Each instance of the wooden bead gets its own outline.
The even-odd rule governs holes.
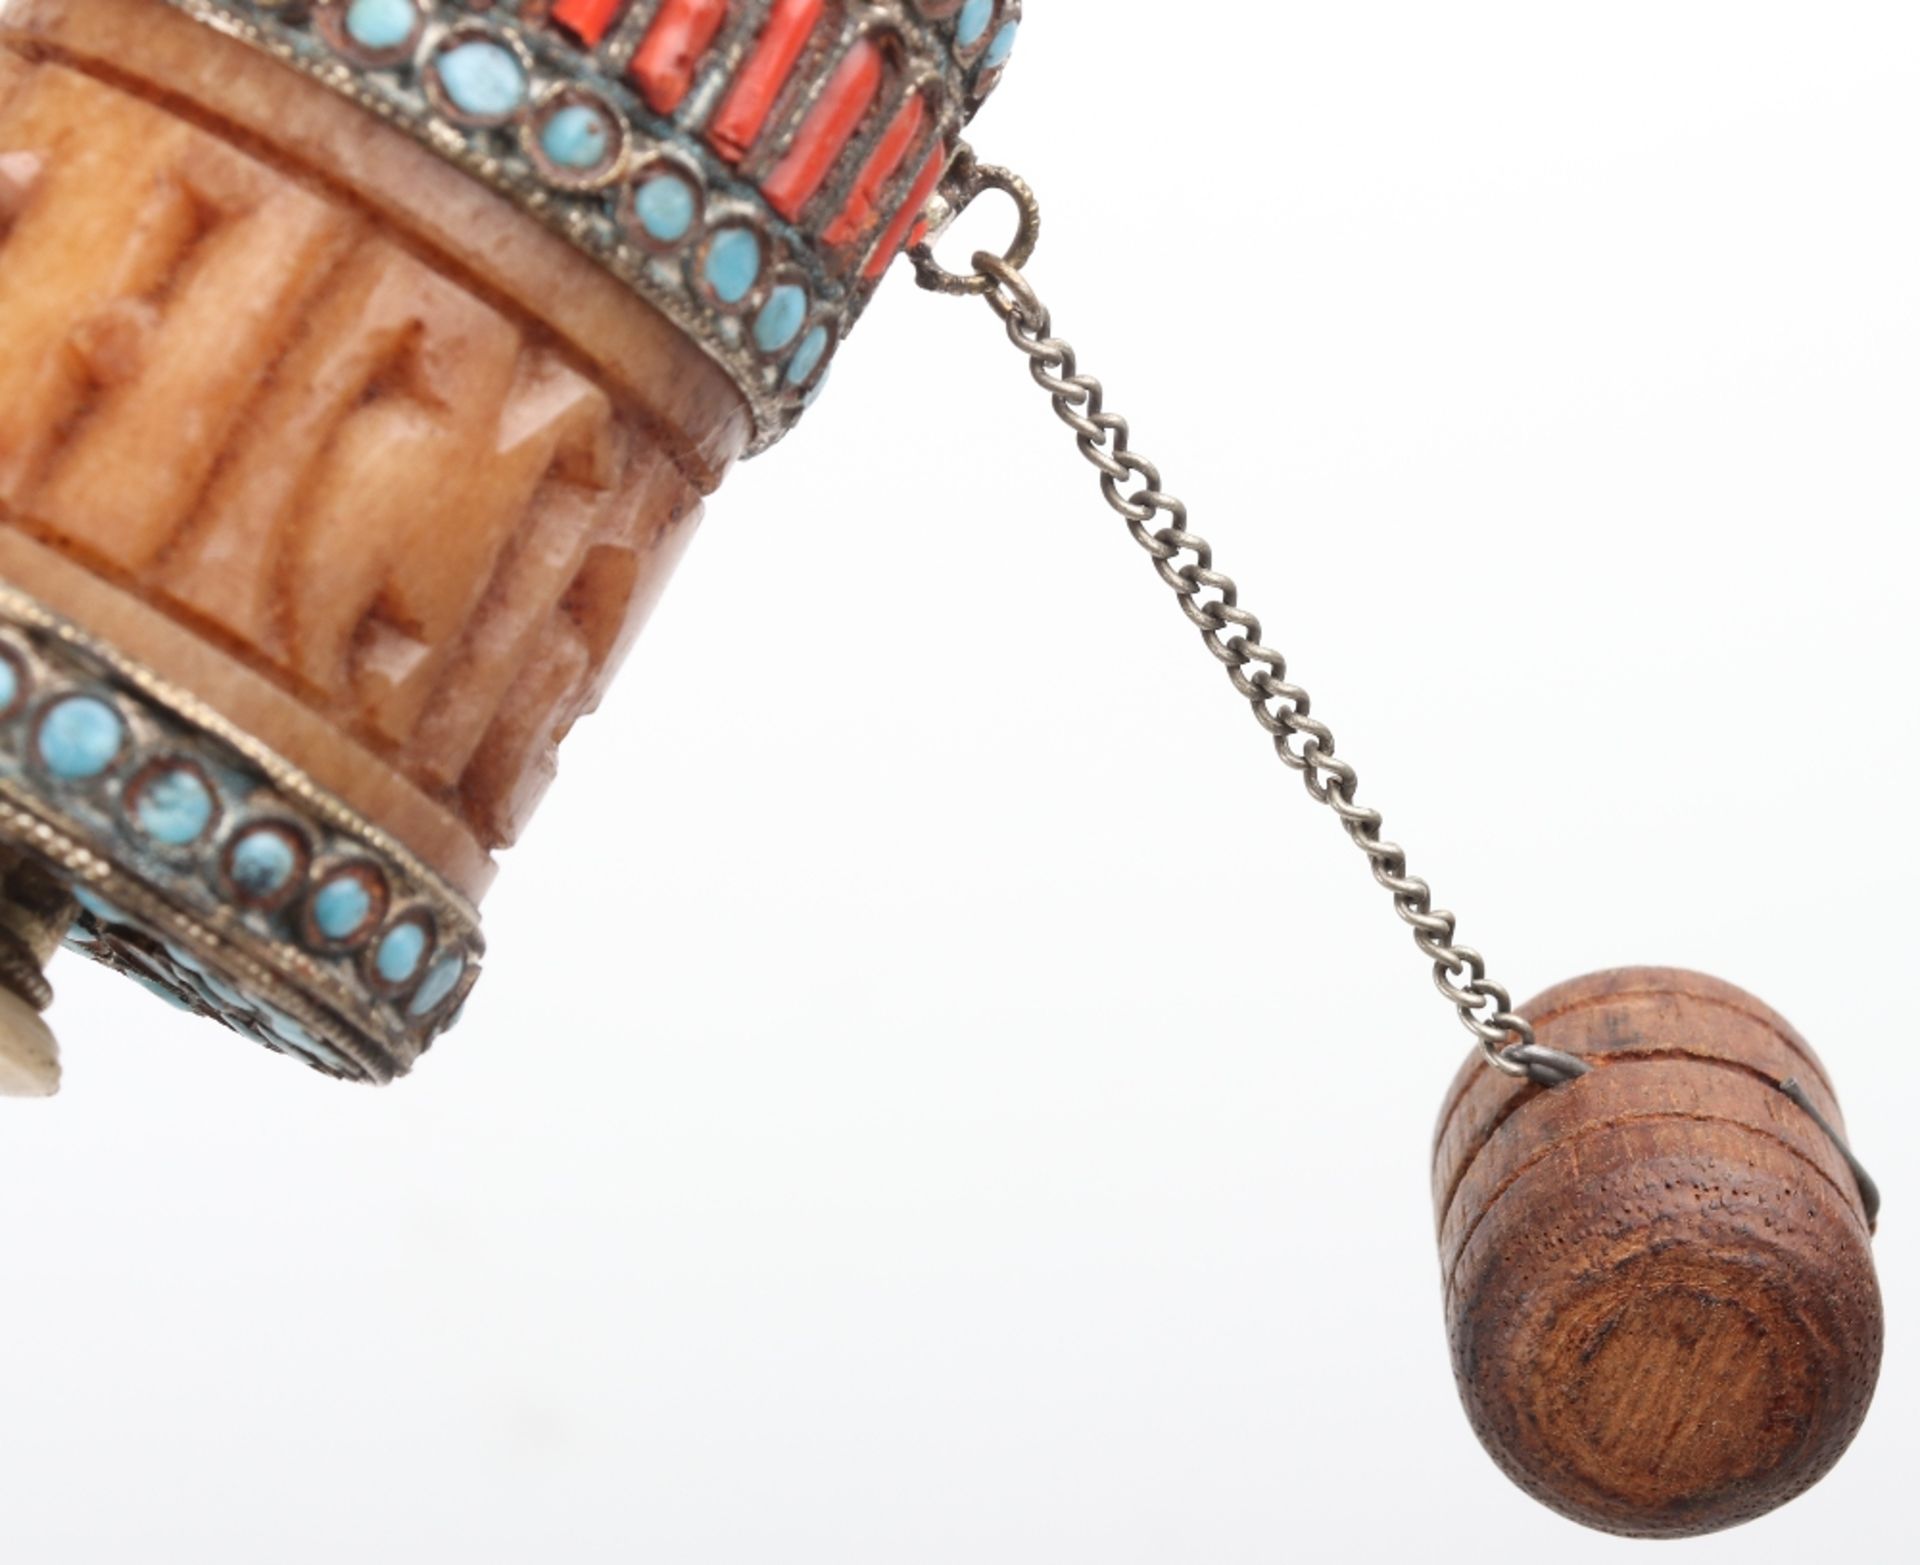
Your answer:
[[[1758,1000],[1710,977],[1664,969],[1625,969],[1572,981],[1525,1008],[1544,1045],[1588,1060],[1591,1073],[1563,1087],[1541,1088],[1488,1069],[1476,1053],[1457,1078],[1437,1128],[1434,1184],[1448,1328],[1459,1391],[1475,1431],[1504,1471],[1535,1498],[1585,1525],[1638,1538],[1692,1536],[1751,1520],[1801,1494],[1829,1471],[1861,1428],[1878,1377],[1884,1325],[1860,1187],[1831,1137],[1779,1085],[1796,1078],[1830,1124],[1843,1124],[1826,1072],[1804,1039]]]

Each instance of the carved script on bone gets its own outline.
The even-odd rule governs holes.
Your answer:
[[[487,846],[509,842],[551,774],[554,745],[600,694],[697,508],[697,496],[637,411],[618,405],[533,324],[492,301],[303,173],[276,166],[160,108],[63,66],[13,64],[0,77],[0,522],[26,530],[189,624],[274,678],[466,817]]]

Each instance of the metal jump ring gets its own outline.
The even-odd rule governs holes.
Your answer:
[[[1001,285],[983,270],[976,255],[974,272],[965,276],[948,270],[934,257],[933,246],[982,193],[991,189],[1003,192],[1015,202],[1019,223],[1012,243],[998,260],[1015,272],[1030,263],[1039,239],[1041,216],[1036,194],[1027,182],[1006,168],[978,163],[969,147],[963,146],[939,192],[927,206],[928,234],[909,251],[919,285],[927,290],[950,295],[985,296]]]

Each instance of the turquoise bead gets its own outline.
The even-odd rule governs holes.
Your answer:
[[[48,709],[41,721],[36,743],[43,763],[57,777],[70,780],[97,778],[112,765],[124,745],[126,734],[124,721],[112,706],[96,697],[75,695],[63,698]]]
[[[996,35],[983,58],[982,65],[984,70],[995,70],[1005,65],[1013,52],[1019,32],[1019,22],[1008,22]]]
[[[505,45],[481,38],[467,38],[439,55],[435,64],[441,86],[456,108],[477,119],[501,120],[515,113],[523,104],[529,91],[525,71],[518,57]]]
[[[755,342],[763,352],[774,353],[784,348],[796,338],[805,322],[808,306],[808,297],[804,288],[794,283],[783,283],[773,289],[755,320],[753,331]]]
[[[206,962],[184,947],[169,945],[166,952],[176,965],[193,976],[203,999],[216,1008],[225,1007],[243,1011],[249,1008],[249,999],[211,970]]]
[[[158,978],[138,971],[129,970],[128,975],[154,995],[163,1000],[176,1009],[196,1015],[201,1007],[169,983]]]
[[[165,846],[180,847],[198,840],[211,825],[216,809],[214,794],[202,776],[190,766],[175,764],[156,771],[141,782],[134,797],[132,811],[135,822],[146,835]]]
[[[428,940],[426,928],[416,920],[396,924],[383,937],[376,951],[375,964],[381,979],[392,986],[409,982],[418,972],[426,954]]]
[[[717,299],[726,304],[738,304],[748,297],[758,280],[762,265],[762,247],[758,238],[750,229],[736,227],[723,230],[714,237],[708,249],[705,266],[706,281]]]
[[[360,1071],[329,1045],[323,1042],[306,1029],[287,1017],[280,1024],[290,1029],[285,1041],[312,1061],[316,1061],[336,1074],[349,1077],[361,1075]]]
[[[370,51],[383,52],[402,47],[412,37],[418,22],[418,12],[412,0],[351,0],[344,18],[344,30],[352,40]]]
[[[248,997],[216,973],[203,970],[198,976],[202,987],[210,999],[219,1004],[237,1011],[247,1010],[252,1002]]]
[[[984,35],[993,17],[996,0],[967,0],[956,24],[955,40],[958,46],[964,49],[973,47]]]
[[[22,685],[19,669],[10,656],[0,654],[0,713],[10,710],[18,699]]]
[[[548,118],[540,133],[541,149],[552,163],[561,168],[585,172],[600,168],[606,163],[614,143],[614,134],[604,112],[584,104],[575,103],[564,106]]]
[[[299,853],[284,831],[269,827],[256,827],[246,831],[235,840],[228,858],[228,873],[234,885],[244,897],[257,901],[267,901],[284,893],[291,884],[298,869]]]
[[[336,1051],[316,1037],[310,1029],[279,1008],[262,1004],[260,1010],[266,1022],[266,1028],[283,1050],[289,1050],[344,1075],[358,1075],[358,1071]]]
[[[424,1017],[442,1005],[453,992],[465,974],[466,965],[464,956],[455,954],[444,958],[433,967],[408,1007],[410,1014],[416,1017]]]
[[[80,906],[97,921],[103,924],[113,924],[126,922],[126,916],[118,907],[84,885],[74,885],[73,895]]]
[[[633,205],[636,218],[649,236],[663,243],[674,243],[686,237],[694,225],[697,213],[697,202],[694,190],[687,180],[675,174],[655,174],[636,189]]]
[[[318,889],[313,898],[312,913],[314,925],[328,941],[350,940],[363,929],[373,912],[373,900],[368,887],[360,876],[352,873],[343,873],[329,880]]]
[[[788,367],[786,379],[791,386],[798,387],[805,385],[816,372],[831,340],[829,330],[823,325],[816,325],[807,335],[794,355]]]

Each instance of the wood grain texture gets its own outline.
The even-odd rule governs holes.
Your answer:
[[[683,546],[709,490],[746,440],[745,407],[718,370],[647,307],[510,207],[316,85],[148,0],[15,0],[5,8],[0,77],[0,522],[168,616],[321,716],[341,742],[461,822],[481,852],[512,842],[552,775],[558,741],[600,698]],[[296,726],[260,737],[278,745],[308,742]]]
[[[1476,1053],[1449,1093],[1436,1136],[1434,1186],[1449,1335],[1461,1397],[1474,1428],[1500,1466],[1534,1497],[1586,1525],[1629,1536],[1677,1538],[1753,1520],[1803,1492],[1830,1469],[1858,1433],[1877,1382],[1884,1327],[1866,1214],[1846,1162],[1814,1120],[1777,1089],[1796,1076],[1835,1125],[1843,1123],[1824,1071],[1805,1040],[1760,1002],[1721,981],[1667,969],[1628,969],[1588,977],[1550,991],[1525,1009],[1545,1045],[1589,1059],[1594,1071],[1568,1086],[1544,1090],[1488,1070]]]

